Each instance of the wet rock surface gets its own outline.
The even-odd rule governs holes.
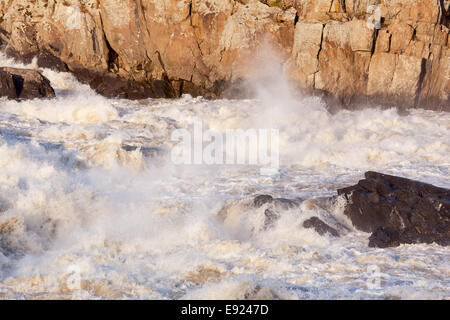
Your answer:
[[[278,198],[265,194],[256,196],[252,198],[233,200],[220,210],[218,217],[223,221],[227,220],[229,216],[244,216],[249,214],[262,215],[263,226],[257,230],[266,231],[275,228],[277,223],[287,215],[297,215],[301,222],[298,228],[314,229],[320,236],[343,237],[355,229],[371,234],[368,245],[372,247],[385,248],[398,246],[402,244],[436,243],[443,246],[450,246],[450,190],[410,179],[374,172],[365,172],[365,179],[359,181],[357,185],[339,189],[338,196],[305,200],[298,198],[292,199]],[[349,219],[342,218],[341,213],[343,207],[343,215]],[[306,220],[302,220],[302,215],[307,215]]]
[[[10,99],[22,99],[47,98],[51,98],[55,97],[55,93],[50,84],[50,81],[37,70],[0,67],[0,78],[1,84],[0,95],[8,97]]]
[[[367,172],[364,179],[359,181],[357,185],[338,190],[338,194],[344,196],[347,201],[344,213],[358,230],[372,233],[369,244],[372,247],[388,247],[397,246],[403,243],[409,244],[418,243],[435,243],[446,246],[450,244],[450,190],[408,179],[374,172]]]
[[[270,209],[266,209],[264,213],[265,217],[264,224],[264,230],[267,230],[271,228],[276,221],[280,218],[280,214]]]
[[[253,205],[255,208],[259,208],[268,203],[272,204],[276,207],[274,208],[279,208],[285,210],[291,209],[299,206],[301,202],[301,200],[297,199],[296,200],[281,198],[273,198],[272,196],[268,195],[260,195],[255,197],[253,201]]]
[[[258,195],[253,199],[252,206],[257,209],[258,209],[265,205],[268,205],[268,207],[264,212],[265,219],[264,220],[264,230],[270,229],[279,219],[283,211],[293,209],[299,206],[301,202],[300,198],[295,200],[282,198],[274,198],[269,195]]]

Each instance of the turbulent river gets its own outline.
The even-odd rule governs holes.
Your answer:
[[[319,235],[312,230],[302,228],[302,222],[317,213],[318,208],[304,203],[294,210],[287,210],[270,230],[264,230],[264,208],[239,210],[239,205],[225,220],[217,218],[220,210],[232,201],[245,201],[263,193],[290,199],[311,199],[336,195],[337,188],[355,184],[368,169],[398,175],[450,188],[450,114],[415,109],[401,116],[395,109],[373,109],[328,113],[323,102],[317,97],[292,97],[278,78],[270,88],[260,88],[260,98],[252,100],[208,100],[186,96],[176,100],[152,99],[137,101],[104,98],[78,82],[72,75],[43,69],[58,94],[54,100],[0,101],[0,298],[37,299],[55,298],[122,299],[378,299],[450,299],[450,249],[436,245],[404,245],[389,249],[368,248],[368,234],[352,230],[340,238]],[[170,138],[175,129],[190,130],[196,121],[202,121],[205,128],[220,133],[230,129],[273,128],[279,130],[280,169],[272,176],[261,175],[258,165],[177,165],[171,159],[171,150],[177,143]],[[0,54],[1,66],[29,67],[17,63]],[[332,209],[336,219],[352,227],[342,214],[342,207]]]

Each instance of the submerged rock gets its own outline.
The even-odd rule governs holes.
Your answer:
[[[55,93],[50,84],[50,81],[37,70],[12,68],[8,67],[0,67],[0,95],[8,97],[10,99],[23,99],[46,98],[51,98],[55,97]]]
[[[229,0],[225,1],[149,0],[143,5],[138,1],[108,0],[34,1],[10,0],[0,2],[0,38],[8,53],[28,62],[35,56],[39,66],[73,72],[80,79],[104,95],[138,99],[144,97],[173,97],[185,94],[219,97],[230,95],[234,98],[247,92],[241,84],[261,77],[261,66],[281,64],[284,72],[294,85],[309,92],[321,93],[338,108],[344,106],[357,108],[367,104],[381,104],[403,107],[420,107],[450,111],[449,95],[450,48],[448,40],[450,15],[448,1],[426,0],[381,1],[341,0]],[[377,3],[380,12],[367,12],[368,2]],[[264,58],[265,47],[269,44],[274,54]]]
[[[255,208],[258,208],[262,206],[267,203],[272,203],[274,199],[273,198],[272,196],[268,195],[260,195],[254,198],[253,204]]]
[[[264,213],[265,217],[264,224],[264,230],[268,230],[269,229],[273,226],[275,222],[279,220],[280,216],[280,214],[270,209],[266,209]]]
[[[13,75],[9,73],[4,71],[0,71],[0,94],[1,96],[5,96],[9,99],[15,99],[17,96],[16,89],[13,78]]]
[[[140,99],[149,97],[160,98],[176,98],[176,93],[170,84],[166,79],[159,80],[157,79],[152,79],[140,81],[134,81],[119,76],[110,72],[92,72],[85,70],[75,70],[74,73],[78,80],[89,85],[100,94],[109,98]]]
[[[281,216],[280,212],[298,207],[301,201],[282,198],[274,198],[269,195],[260,195],[255,197],[252,203],[253,207],[258,209],[264,205],[269,204],[267,208],[264,213],[265,217],[264,224],[264,230],[268,230],[278,221]]]
[[[299,206],[299,204],[300,204],[298,200],[294,200],[282,198],[273,198],[272,196],[268,195],[260,195],[255,197],[253,201],[253,205],[255,208],[259,208],[265,204],[269,203],[274,205],[276,209],[281,209],[286,210],[294,208]]]
[[[394,247],[400,245],[400,233],[397,231],[393,229],[386,227],[378,227],[372,234],[369,239],[369,247],[380,247],[378,248]]]
[[[324,235],[327,233],[335,237],[340,237],[339,232],[335,229],[331,227],[317,217],[313,217],[303,222],[303,227],[308,229],[312,228],[320,235]]]
[[[338,194],[344,196],[347,202],[344,214],[349,217],[356,228],[365,232],[371,232],[369,247],[388,247],[397,246],[403,243],[437,243],[441,245],[450,245],[450,190],[413,180],[374,172],[367,172],[364,179],[354,186],[338,190]]]

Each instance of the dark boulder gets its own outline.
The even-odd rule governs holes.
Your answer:
[[[303,222],[303,227],[308,229],[312,228],[320,235],[330,234],[332,236],[336,237],[340,237],[339,232],[335,229],[331,227],[317,217],[313,217]]]
[[[268,195],[259,195],[255,197],[253,201],[253,204],[255,208],[259,208],[265,204],[268,203],[272,203],[274,199],[272,196]]]
[[[369,238],[369,247],[376,247],[381,248],[394,247],[400,245],[400,233],[396,230],[386,227],[379,227],[375,229],[375,230]]]
[[[13,75],[7,72],[1,71],[0,72],[0,94],[3,98],[5,96],[10,99],[14,99],[17,98],[16,88],[14,83],[13,76]]]
[[[373,247],[386,247],[397,246],[403,243],[431,243],[435,242],[441,245],[450,245],[450,190],[408,179],[374,172],[367,172],[364,179],[354,186],[338,190],[338,194],[343,196],[347,199],[347,203],[344,214],[351,219],[354,226],[359,230],[372,233],[369,245]]]
[[[102,73],[95,73],[88,70],[71,70],[80,82],[87,84],[98,93],[109,98],[116,98],[136,100],[150,98],[148,97],[159,98],[174,98],[178,97],[176,92],[170,83],[168,79],[160,80],[152,80],[141,82],[124,79],[115,74],[110,72]]]
[[[280,214],[270,209],[266,209],[264,213],[265,214],[264,229],[264,230],[268,230],[269,229],[274,225],[276,221],[278,221],[280,217]]]
[[[255,197],[253,201],[253,205],[255,208],[259,208],[268,203],[274,205],[276,209],[286,210],[294,208],[299,206],[301,202],[299,199],[294,200],[282,198],[273,198],[272,196],[268,195],[259,195]]]
[[[0,69],[2,76],[2,85],[0,93],[1,96],[6,96],[11,99],[23,99],[46,98],[51,98],[55,97],[55,93],[50,84],[50,81],[37,70],[12,68],[8,67],[0,67]],[[14,94],[10,87],[10,83],[8,78],[11,78],[14,85]],[[9,82],[4,82],[4,80]]]

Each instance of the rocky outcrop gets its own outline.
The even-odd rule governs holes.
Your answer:
[[[397,246],[403,243],[431,243],[435,242],[442,245],[450,245],[450,190],[407,179],[374,172],[366,172],[364,180],[359,181],[357,185],[344,189],[338,190],[338,194],[343,196],[348,200],[344,213],[352,222],[355,227],[362,231],[372,233],[369,244],[372,247],[386,247]]]
[[[8,72],[0,71],[0,96],[2,97],[6,97],[9,99],[13,99],[17,98],[17,93],[12,74]]]
[[[450,78],[449,19],[449,1],[434,0],[177,0],[11,0],[0,2],[0,36],[10,53],[25,59],[38,55],[38,64],[70,71],[105,95],[137,98],[149,96],[160,97],[175,97],[185,93],[213,98],[223,96],[233,84],[238,84],[259,71],[262,57],[264,64],[283,63],[286,75],[300,88],[323,94],[346,106],[379,103],[404,107],[423,107],[449,111]],[[268,61],[263,52],[268,45],[277,57]],[[367,14],[369,6],[375,4],[380,9]]]
[[[11,99],[18,99],[51,98],[55,97],[55,93],[50,84],[50,81],[38,71],[29,69],[21,69],[5,67],[0,67],[0,96],[5,96]]]
[[[341,1],[311,1],[301,1],[305,3],[301,17],[305,19],[297,23],[292,57],[288,63],[291,74],[303,87],[309,87],[326,92],[346,105],[359,104],[380,104],[410,107],[423,107],[450,111],[449,95],[450,91],[450,56],[448,40],[448,4],[444,6],[443,2],[434,0],[376,1],[349,0]],[[376,11],[367,15],[367,7],[377,3],[379,18]],[[375,28],[369,28],[368,23],[373,23]],[[334,5],[326,9],[330,2]],[[375,24],[378,17],[380,25]]]

